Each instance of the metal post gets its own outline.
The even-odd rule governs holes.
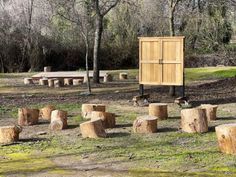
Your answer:
[[[145,85],[141,84],[139,86],[139,92],[142,97],[144,94],[144,86]]]

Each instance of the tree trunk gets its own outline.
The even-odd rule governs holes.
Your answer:
[[[85,58],[86,62],[86,70],[87,84],[88,94],[91,94],[91,87],[89,73],[88,57],[89,51],[89,43],[87,35],[85,38],[86,43],[85,41],[86,49],[86,54]]]
[[[93,61],[93,82],[95,83],[99,83],[99,63],[100,63],[99,61],[100,57],[99,59],[100,52],[101,40],[103,29],[103,16],[98,14],[97,13],[96,20],[96,24],[95,29],[96,27],[95,34],[94,44]]]

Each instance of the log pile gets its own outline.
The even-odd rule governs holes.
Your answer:
[[[102,124],[102,120],[100,119],[96,119],[94,120],[88,121],[81,124],[80,125],[80,130],[83,138],[105,138],[107,135],[104,128]]]
[[[144,116],[136,117],[138,118],[134,121],[133,126],[133,131],[136,133],[156,133],[157,131],[157,117],[148,115]]]
[[[67,112],[65,111],[58,110],[54,110],[53,112],[52,110],[51,117],[50,129],[53,130],[59,130],[66,129],[67,127]]]
[[[21,126],[25,126],[34,125],[38,123],[39,117],[39,110],[37,109],[21,108],[19,108],[18,111],[18,124]]]
[[[86,119],[90,119],[91,117],[91,115],[92,111],[96,111],[105,112],[106,110],[106,106],[102,104],[82,104],[82,117]]]
[[[116,124],[115,114],[106,112],[98,111],[92,111],[91,116],[91,120],[101,119],[102,120],[102,124],[105,129],[109,128],[113,128],[117,125]]]
[[[152,103],[150,104],[149,105],[149,115],[151,116],[155,116],[159,119],[157,120],[166,120],[168,117],[168,105],[163,103]]]
[[[0,127],[0,144],[7,144],[15,142],[19,140],[19,135],[22,130],[21,127],[17,126],[2,126],[4,127]]]
[[[218,141],[219,148],[221,152],[228,154],[236,154],[236,125],[235,123],[233,124],[228,124],[220,125],[215,128]]]
[[[208,131],[208,122],[207,120],[206,113],[205,109],[198,108],[194,108],[192,109],[185,109],[181,111],[181,125],[182,131],[189,133],[203,133]]]

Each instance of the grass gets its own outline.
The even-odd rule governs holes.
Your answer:
[[[59,109],[68,111],[69,115],[69,124],[77,125],[75,128],[61,131],[63,132],[49,132],[45,135],[34,135],[34,139],[32,139],[8,146],[0,146],[0,176],[19,174],[30,175],[44,172],[55,175],[71,175],[78,176],[78,171],[70,165],[80,164],[84,157],[87,156],[87,165],[92,164],[114,164],[117,169],[127,169],[122,176],[164,176],[162,177],[171,176],[236,176],[236,156],[226,155],[219,152],[216,137],[214,130],[214,126],[225,123],[229,123],[233,122],[236,114],[235,103],[220,105],[218,112],[219,120],[210,123],[211,131],[204,134],[189,134],[178,131],[180,123],[180,108],[173,104],[169,104],[169,115],[170,119],[158,122],[158,133],[150,135],[133,134],[132,129],[132,124],[135,118],[139,115],[147,114],[148,108],[133,107],[123,102],[118,104],[115,100],[108,104],[108,111],[113,112],[117,114],[117,124],[121,126],[112,130],[108,129],[109,138],[103,139],[83,139],[80,134],[78,126],[80,123],[86,121],[80,117],[81,104],[77,103],[60,103],[53,101],[46,104],[53,104]],[[235,77],[236,67],[223,68],[208,68],[186,69],[186,76],[188,82],[210,79]],[[0,105],[0,118],[10,114],[10,117],[17,117],[17,107],[13,105],[8,107]],[[29,106],[32,108],[41,108],[46,105],[40,102]],[[135,78],[138,70],[129,70],[130,77]],[[119,176],[120,172],[112,171],[108,173]],[[117,76],[120,71],[114,71],[111,73]],[[66,168],[61,163],[66,163]],[[16,89],[16,95],[20,91]],[[16,99],[13,95],[10,99]],[[56,161],[59,158],[60,163]],[[131,89],[130,86],[126,89]],[[5,79],[5,76],[1,74]],[[59,94],[58,92],[53,94]]]

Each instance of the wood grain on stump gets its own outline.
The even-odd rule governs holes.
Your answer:
[[[90,119],[91,117],[92,110],[93,111],[98,111],[105,112],[106,110],[106,106],[102,104],[82,104],[82,117],[86,119]]]
[[[54,110],[53,112],[52,110],[51,117],[50,129],[53,130],[59,130],[66,129],[68,125],[67,124],[67,112],[65,111],[58,110]]]
[[[219,148],[221,152],[228,154],[236,154],[236,125],[235,123],[233,124],[228,124],[220,125],[215,128],[218,141]]]
[[[218,105],[204,104],[203,104],[199,107],[206,110],[206,114],[208,121],[216,120],[217,116],[216,116]]]
[[[40,113],[39,113],[41,118],[45,120],[51,120],[51,114],[54,109],[55,111],[55,107],[52,105],[48,105],[44,107],[45,108],[40,109]]]
[[[102,120],[100,119],[95,119],[97,120],[93,120],[85,122],[81,124],[80,125],[80,130],[83,138],[100,138],[98,137],[105,138],[107,136],[104,128],[102,124]]]
[[[190,133],[203,133],[208,131],[208,123],[206,115],[206,113],[205,109],[198,108],[194,108],[192,109],[185,109],[181,111],[181,125],[182,131]]]
[[[149,105],[149,115],[151,116],[155,116],[159,119],[157,120],[164,120],[168,118],[168,105],[163,103],[152,103],[150,104]]]
[[[48,85],[48,80],[49,79],[43,78],[39,80],[39,85],[45,86]]]
[[[71,78],[66,78],[65,77],[64,82],[65,87],[67,85],[68,86],[73,85],[73,79]]]
[[[24,84],[26,85],[30,85],[34,84],[33,81],[33,79],[31,78],[24,78]]]
[[[111,82],[113,81],[113,78],[111,74],[106,74],[103,79],[104,83]]]
[[[19,135],[22,130],[21,127],[17,126],[2,126],[4,127],[0,127],[0,144],[7,144],[12,143],[19,140]]]
[[[137,117],[138,118],[134,121],[133,126],[133,131],[136,133],[153,133],[157,132],[157,117],[153,116],[145,115],[147,116],[143,116]]]
[[[119,80],[127,80],[128,78],[128,73],[120,73],[119,76]]]
[[[91,116],[91,120],[101,119],[102,121],[103,126],[105,129],[108,128],[113,128],[117,125],[116,124],[115,114],[106,112],[96,111],[92,111]]]
[[[38,123],[39,115],[39,110],[37,109],[21,108],[19,108],[18,111],[18,124],[21,126],[25,126],[34,125]]]
[[[76,86],[83,84],[83,79],[73,79],[73,85]]]

